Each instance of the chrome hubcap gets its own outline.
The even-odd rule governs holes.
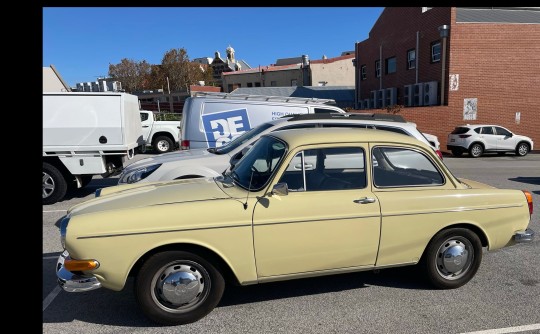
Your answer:
[[[520,145],[518,149],[519,153],[522,155],[526,154],[528,150],[528,147],[525,145]]]
[[[472,150],[473,155],[476,156],[481,154],[481,147],[476,145],[476,146],[473,147]]]
[[[46,198],[50,196],[54,191],[55,187],[55,183],[52,177],[47,173],[43,172],[42,181],[43,190],[42,191],[42,198]]]
[[[208,295],[210,284],[208,273],[199,264],[189,261],[182,261],[168,264],[156,273],[152,281],[152,297],[159,307],[168,312],[175,312],[177,313],[186,312],[194,308],[196,305],[205,300]]]
[[[442,243],[438,250],[436,262],[439,275],[446,279],[451,280],[458,279],[468,272],[474,257],[474,251],[471,243],[466,238],[451,238]]]

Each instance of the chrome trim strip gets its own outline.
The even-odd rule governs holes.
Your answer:
[[[383,214],[383,218],[386,217],[398,216],[415,215],[425,214],[442,213],[457,212],[476,211],[489,210],[503,208],[521,207],[524,205],[500,205],[496,206],[493,206],[481,208],[467,208],[453,209],[436,211],[424,212],[399,213],[393,214]]]
[[[307,220],[285,221],[278,222],[262,223],[254,223],[253,226],[255,227],[259,226],[274,225],[288,224],[301,223],[319,222],[321,221],[342,220],[348,220],[366,218],[371,218],[380,217],[379,213],[378,215],[373,215],[357,216],[353,217],[335,218],[317,219]]]
[[[236,225],[220,226],[214,227],[194,228],[190,228],[173,230],[153,231],[143,232],[123,233],[115,234],[99,235],[85,236],[81,237],[77,237],[77,239],[86,239],[99,238],[116,237],[120,236],[143,235],[148,234],[169,233],[189,231],[203,230],[214,229],[233,228],[242,227],[251,227],[251,224],[244,224],[242,225]]]

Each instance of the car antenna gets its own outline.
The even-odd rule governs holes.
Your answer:
[[[249,194],[251,189],[252,179],[254,173],[253,166],[252,168],[252,172],[250,178],[249,186],[248,187],[248,191],[246,197],[245,203],[243,203],[244,210],[245,208],[246,210],[248,206],[248,202]]]

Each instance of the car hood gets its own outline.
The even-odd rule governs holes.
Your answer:
[[[167,182],[160,182],[110,187],[103,189],[100,196],[72,207],[68,210],[68,214],[72,216],[100,211],[125,209],[174,203],[230,198],[216,183],[213,178],[198,178],[194,179],[179,180]]]
[[[158,155],[140,160],[129,165],[124,169],[124,173],[131,171],[138,168],[146,167],[151,165],[167,163],[178,161],[186,161],[194,159],[201,159],[213,157],[217,155],[207,151],[207,149],[192,149],[190,150],[182,150]]]

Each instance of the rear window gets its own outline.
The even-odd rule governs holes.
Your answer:
[[[466,127],[457,127],[450,133],[453,134],[463,134],[469,131],[470,129]]]

